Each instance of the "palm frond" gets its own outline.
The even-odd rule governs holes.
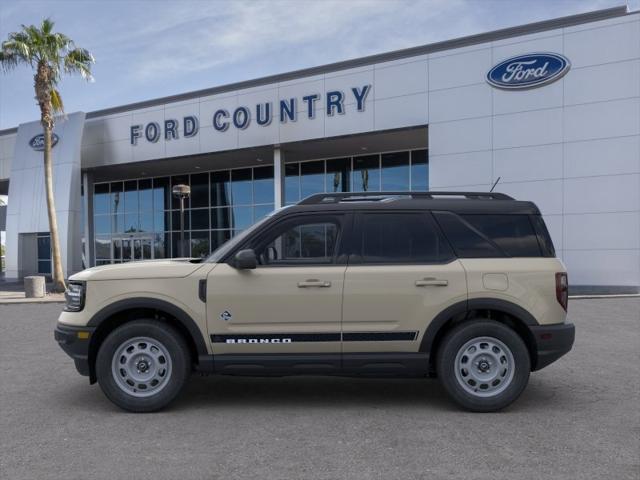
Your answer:
[[[95,61],[94,57],[88,50],[81,48],[75,48],[67,53],[67,54],[64,58],[64,68],[66,73],[78,73],[85,79],[89,81],[93,81],[91,70],[91,66]]]
[[[55,113],[64,113],[64,107],[62,99],[60,94],[58,90],[52,87],[51,92],[51,102],[54,114]]]

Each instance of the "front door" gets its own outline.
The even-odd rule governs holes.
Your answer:
[[[153,245],[151,237],[137,237],[131,236],[129,237],[115,238],[113,242],[113,258],[116,263],[144,260],[148,260],[153,258]]]
[[[467,292],[465,271],[440,233],[430,213],[423,212],[391,212],[362,213],[357,216],[352,253],[346,273],[343,306],[343,353],[418,352],[421,338],[431,320],[445,308],[457,302],[466,300]]]
[[[208,327],[214,354],[254,354],[259,353],[304,354],[340,352],[340,328],[343,285],[346,263],[340,253],[345,234],[345,226],[350,215],[340,214],[291,216],[278,222],[256,240],[242,247],[255,249],[258,259],[258,267],[252,270],[238,270],[225,263],[217,264],[209,274],[207,282],[207,309]]]

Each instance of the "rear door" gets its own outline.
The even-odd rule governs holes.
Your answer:
[[[450,305],[466,299],[467,293],[465,271],[439,230],[430,213],[418,211],[389,211],[385,212],[361,212],[356,215],[351,254],[345,277],[342,330],[344,353],[367,352],[417,352],[423,335],[428,325],[435,316]]]

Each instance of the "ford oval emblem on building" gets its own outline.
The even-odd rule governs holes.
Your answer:
[[[568,71],[570,67],[570,63],[568,59],[560,54],[550,53],[533,53],[510,58],[501,62],[490,70],[487,75],[487,82],[496,88],[505,89],[525,89],[539,87],[555,81],[565,75]]]
[[[45,145],[44,134],[38,134],[33,137],[29,142],[30,147],[37,151],[44,151]],[[52,133],[52,140],[51,144],[52,148],[58,143],[59,137],[54,133]]]

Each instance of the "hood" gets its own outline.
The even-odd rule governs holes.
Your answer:
[[[69,279],[73,281],[119,280],[140,279],[177,278],[188,276],[206,264],[200,263],[191,263],[187,257],[182,259],[171,259],[150,260],[100,266],[90,268],[73,275]]]

